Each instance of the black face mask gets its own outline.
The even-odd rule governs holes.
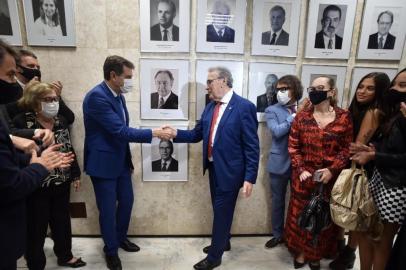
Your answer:
[[[406,92],[401,92],[396,90],[392,88],[392,89],[389,90],[387,95],[387,99],[390,104],[395,105],[401,102],[406,102]]]
[[[329,91],[311,91],[309,94],[309,98],[311,102],[313,105],[317,105],[326,100],[327,98],[327,92]]]
[[[22,96],[23,90],[21,86],[16,82],[14,83],[10,83],[6,81],[0,79],[0,104],[5,104],[17,101]]]
[[[39,81],[41,78],[41,71],[37,69],[29,68],[21,66],[18,67],[22,69],[22,72],[19,73],[27,79],[27,80],[31,80],[35,77],[38,77]]]

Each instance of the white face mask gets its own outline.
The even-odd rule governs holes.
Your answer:
[[[279,91],[277,93],[277,97],[278,103],[282,105],[286,105],[291,99],[289,96],[289,91],[283,91],[285,92]]]
[[[59,108],[59,102],[57,101],[55,101],[50,103],[42,102],[41,103],[42,110],[41,112],[44,116],[48,118],[52,118],[56,116],[58,114]]]
[[[132,92],[133,88],[133,80],[131,79],[124,79],[124,84],[120,89],[122,93],[127,93]]]

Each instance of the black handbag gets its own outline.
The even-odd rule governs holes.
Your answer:
[[[310,232],[313,238],[311,243],[315,247],[318,243],[318,238],[322,231],[329,227],[331,224],[331,222],[329,199],[325,195],[323,191],[324,184],[320,183],[318,188],[312,195],[311,199],[300,214],[298,220],[298,226],[302,229]]]

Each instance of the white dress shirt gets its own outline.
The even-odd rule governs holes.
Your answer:
[[[160,29],[162,38],[162,41],[165,33],[164,30],[166,29],[167,31],[168,42],[169,41],[173,41],[173,34],[172,36],[173,25],[172,25],[168,28],[165,28],[160,25]]]
[[[326,50],[327,48],[328,50],[328,46],[330,39],[331,38],[327,36],[323,34],[324,42]],[[331,37],[332,43],[332,49],[335,49],[335,35],[334,35]]]
[[[119,95],[115,92],[115,91],[111,89],[109,85],[106,83],[107,86],[112,93],[115,98]],[[126,117],[124,109],[124,105],[123,102],[121,102],[122,112],[124,117],[124,121],[126,121]],[[120,100],[122,101],[122,99]]]
[[[270,35],[269,44],[272,40],[272,37],[274,33],[276,34],[275,41],[274,45],[275,45],[281,33],[282,29],[282,27],[279,31],[275,32],[272,31],[272,29]]]
[[[384,35],[382,35],[378,33],[378,36],[377,43],[379,47],[379,41],[381,37],[383,38],[382,43],[382,48],[384,48],[385,44],[388,34]]]

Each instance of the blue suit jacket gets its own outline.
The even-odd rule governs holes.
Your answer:
[[[258,124],[256,116],[256,108],[254,104],[234,93],[224,112],[219,124],[214,141],[212,154],[214,162],[213,163],[216,173],[218,184],[221,190],[228,191],[239,189],[245,180],[254,184],[256,182],[259,159],[259,141],[257,133]],[[207,155],[209,136],[212,116],[216,102],[210,102],[205,108],[200,119],[193,130],[178,130],[177,136],[174,142],[185,142],[194,143],[203,140],[203,174],[207,168],[209,161]]]
[[[294,118],[289,112],[287,108],[278,103],[268,107],[265,111],[265,115],[268,127],[272,134],[272,142],[268,160],[267,167],[268,172],[278,175],[290,175],[291,169],[291,162],[288,150],[288,141],[290,129]]]
[[[141,142],[150,143],[152,139],[152,131],[149,129],[137,129],[129,127],[129,116],[124,97],[121,95],[123,107],[110,90],[105,82],[102,82],[87,93],[83,103],[83,113],[85,129],[84,156],[84,170],[91,176],[103,178],[117,178],[122,172],[124,166],[128,166],[132,168],[131,156],[129,146],[129,142]],[[124,106],[125,120],[123,114],[123,108]]]

